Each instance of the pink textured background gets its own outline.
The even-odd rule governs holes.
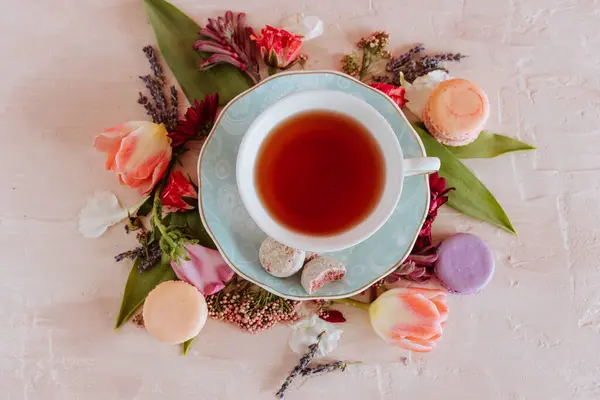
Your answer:
[[[442,342],[434,353],[416,356],[387,346],[372,332],[365,313],[346,309],[345,337],[332,357],[364,361],[341,374],[332,374],[295,384],[287,399],[481,399],[492,400],[555,399],[600,399],[600,81],[599,1],[595,0],[404,0],[190,1],[178,0],[174,3],[199,20],[222,13],[227,8],[246,11],[254,26],[276,22],[283,16],[302,11],[320,16],[325,21],[326,35],[307,44],[311,68],[336,68],[341,54],[350,51],[356,38],[378,28],[392,33],[392,48],[400,50],[415,42],[425,42],[431,50],[460,51],[472,56],[450,70],[456,76],[474,79],[488,91],[493,109],[489,128],[538,145],[537,152],[469,162],[507,210],[521,236],[514,237],[445,209],[436,225],[439,232],[468,231],[482,236],[496,252],[497,274],[482,295],[450,298],[451,315]],[[155,41],[139,0],[28,0],[11,3],[0,15],[0,47],[2,75],[0,82],[0,169],[2,176],[0,191],[0,397],[4,399],[269,399],[298,357],[287,348],[289,329],[283,326],[253,337],[226,325],[209,321],[188,357],[180,357],[177,348],[161,345],[130,324],[117,333],[112,330],[129,267],[114,263],[112,256],[134,244],[120,229],[112,229],[99,240],[85,240],[76,231],[76,216],[88,195],[100,187],[113,190],[130,205],[137,196],[119,185],[114,176],[103,170],[103,157],[90,146],[95,133],[126,120],[146,118],[135,100],[141,85],[136,76],[148,70],[140,48]]]

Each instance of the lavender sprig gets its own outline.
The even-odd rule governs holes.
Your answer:
[[[322,331],[317,337],[317,341],[309,346],[309,351],[304,355],[303,355],[298,364],[290,373],[284,382],[279,390],[276,394],[277,398],[283,399],[285,392],[296,377],[301,374],[303,370],[307,368],[308,364],[314,359],[318,350],[321,339],[325,332],[326,331]]]
[[[124,260],[124,259],[139,260],[140,262],[138,266],[138,269],[140,273],[155,265],[160,261],[162,254],[158,241],[157,241],[147,246],[141,246],[134,249],[119,254],[114,257],[117,262]]]
[[[175,129],[178,121],[178,104],[177,91],[173,85],[169,90],[169,102],[165,93],[166,76],[154,50],[151,46],[144,46],[143,51],[150,65],[151,73],[140,77],[150,95],[150,98],[140,92],[138,99],[138,103],[143,106],[146,112],[152,119],[154,123],[163,123],[169,132]]]
[[[346,369],[348,364],[344,361],[337,361],[335,362],[319,365],[315,367],[307,367],[301,371],[301,376],[309,376],[322,373],[327,373],[332,372],[338,370],[342,372]]]
[[[414,56],[423,51],[424,51],[425,47],[421,44],[417,44],[406,52],[402,54],[398,57],[393,58],[388,62],[386,66],[386,70],[393,71],[397,70],[407,63]]]
[[[422,54],[425,48],[422,44],[417,44],[406,52],[397,57],[392,58],[386,65],[386,71],[393,73],[392,83],[399,86],[402,75],[406,81],[411,83],[417,78],[436,70],[448,71],[440,65],[444,62],[461,62],[459,61],[467,56],[460,53],[445,53],[430,55],[423,55],[418,58],[415,58]],[[382,76],[379,80],[385,80],[386,76]]]

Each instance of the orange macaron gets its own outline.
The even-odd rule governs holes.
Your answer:
[[[431,134],[441,143],[450,146],[462,146],[471,143],[478,137],[489,117],[489,99],[483,90],[472,82],[464,79],[451,79],[442,82],[435,88],[428,100],[423,113],[423,121]]]

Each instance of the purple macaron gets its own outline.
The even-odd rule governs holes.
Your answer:
[[[452,293],[461,294],[471,294],[480,292],[488,283],[493,275],[495,266],[492,252],[488,246],[478,237],[474,235],[465,233],[459,233],[443,241],[438,250],[438,258],[435,265],[435,273],[442,285]]]

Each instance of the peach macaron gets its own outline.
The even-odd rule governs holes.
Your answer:
[[[464,79],[450,79],[440,83],[434,90],[428,100],[423,113],[423,121],[431,134],[441,143],[450,146],[464,146],[474,141],[478,137],[489,117],[490,107],[488,97],[482,89],[472,82]]]
[[[143,317],[146,330],[156,339],[161,342],[172,344],[182,343],[198,335],[207,320],[208,310],[204,296],[193,286],[183,281],[165,281],[153,289],[146,298],[143,309]]]

